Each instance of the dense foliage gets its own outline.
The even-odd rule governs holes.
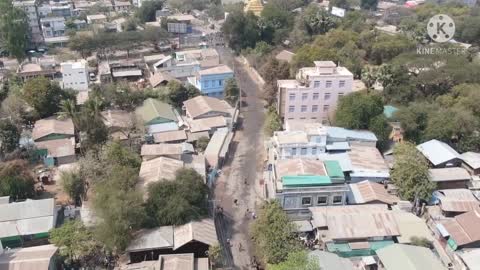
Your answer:
[[[35,182],[32,174],[28,167],[27,162],[22,160],[16,160],[12,161],[0,163],[0,196],[10,196],[13,201],[26,199],[34,197],[35,193],[34,186]]]

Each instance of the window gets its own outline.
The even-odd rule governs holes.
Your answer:
[[[324,99],[327,100],[329,100],[331,96],[331,93],[325,93],[324,95]]]
[[[327,205],[328,203],[328,196],[318,196],[317,199],[317,205]]]
[[[223,84],[223,80],[219,80],[219,86],[222,86]]]
[[[329,110],[329,105],[324,105],[323,108],[323,112],[328,112]]]
[[[341,204],[342,202],[342,196],[337,196],[339,195],[333,197],[333,204]]]
[[[308,93],[302,93],[302,100],[307,100],[308,98]]]
[[[289,100],[291,101],[295,100],[295,94],[289,94]]]
[[[332,81],[326,81],[326,88],[330,88],[332,85]]]
[[[291,112],[291,113],[295,111],[295,106],[289,106],[289,112]]]
[[[340,80],[339,83],[339,87],[342,88],[345,86],[345,80]]]
[[[327,119],[323,119],[322,121],[322,125],[327,125],[328,124],[328,120]]]
[[[314,81],[314,88],[319,88],[320,86],[320,81]]]
[[[338,92],[338,97],[339,99],[344,96],[344,93],[340,92],[339,94]]]
[[[312,105],[312,112],[318,112],[318,105]]]
[[[301,155],[307,155],[307,148],[301,148]]]
[[[210,85],[210,81],[206,80],[208,81],[205,81],[205,87],[209,87]]]
[[[312,155],[316,155],[317,153],[317,149],[315,146],[313,149],[312,147],[311,153]]]
[[[319,93],[313,93],[313,100],[318,100],[319,98]]]
[[[312,205],[312,197],[303,197],[301,198],[302,206],[308,206]]]
[[[307,110],[307,106],[306,105],[302,105],[301,108],[301,112],[306,112]]]
[[[297,153],[297,149],[296,148],[292,148],[291,151],[291,155],[296,155]]]

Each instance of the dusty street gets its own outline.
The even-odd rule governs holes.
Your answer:
[[[222,170],[223,171],[217,180],[215,191],[215,205],[223,207],[224,211],[223,215],[219,215],[216,220],[220,240],[224,247],[224,257],[226,269],[250,269],[250,261],[253,254],[249,234],[249,227],[252,221],[252,214],[261,202],[261,189],[259,184],[262,174],[264,155],[264,148],[263,124],[265,116],[265,112],[261,98],[261,89],[258,82],[249,72],[247,67],[237,59],[235,63],[235,75],[240,88],[244,92],[241,123],[231,147],[231,155]],[[233,200],[238,200],[236,205]]]

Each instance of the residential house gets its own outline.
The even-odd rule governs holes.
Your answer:
[[[453,217],[459,214],[467,212],[472,210],[478,207],[480,203],[470,190],[466,189],[446,189],[444,190],[437,190],[433,192],[431,201],[433,205],[434,204],[439,205],[440,209],[444,217]]]
[[[89,24],[99,24],[103,23],[107,21],[107,19],[106,15],[102,14],[94,14],[92,15],[88,15],[86,16],[88,25]]]
[[[288,63],[290,63],[295,55],[295,53],[285,50],[283,50],[276,54],[275,59],[279,60],[280,61],[284,61]]]
[[[11,248],[19,247],[25,245],[32,246],[46,244],[48,243],[49,231],[56,226],[58,208],[55,207],[55,202],[53,198],[49,199],[35,200],[27,199],[26,201],[10,203],[0,204],[0,240],[4,248],[8,247]]]
[[[352,183],[368,180],[376,182],[381,182],[386,181],[390,179],[390,170],[388,166],[380,153],[376,147],[368,146],[357,144],[351,144],[351,151],[347,152],[350,161],[351,169],[345,169],[351,171],[348,173],[349,179]]]
[[[309,207],[315,206],[342,205],[346,203],[346,195],[348,190],[343,173],[337,161],[324,161],[309,159],[289,159],[285,160],[279,160],[273,165],[271,177],[266,184],[266,191],[267,199],[275,199],[279,201],[283,208],[290,217],[295,220],[301,220],[310,218]]]
[[[179,254],[159,255],[158,261],[144,261],[136,263],[124,265],[120,266],[114,269],[121,270],[206,270],[210,269],[209,260],[208,258],[195,258],[193,253],[187,253],[183,254]]]
[[[130,262],[134,263],[144,261],[158,260],[160,256],[165,255],[178,254],[193,253],[195,258],[206,258],[207,254],[208,248],[218,243],[214,221],[208,218],[197,221],[192,221],[184,225],[176,226],[164,226],[154,229],[140,231],[134,238],[126,250],[130,258]]]
[[[71,119],[60,120],[53,117],[39,120],[35,123],[32,133],[32,138],[38,150],[38,154],[44,157],[44,162],[49,165],[60,165],[74,162],[76,160],[75,149],[75,135],[73,123]]]
[[[316,238],[325,243],[326,251],[338,254],[342,257],[365,256],[375,255],[376,251],[381,248],[393,244],[395,237],[399,236],[400,232],[392,213],[384,204],[379,205],[373,204],[367,205],[327,206],[309,207],[312,217],[312,224],[315,229]]]
[[[418,217],[414,214],[409,212],[398,210],[394,210],[392,213],[400,232],[400,235],[396,237],[397,243],[404,244],[412,244],[412,238],[414,237],[422,239],[426,239],[431,242],[433,241],[433,235],[431,231],[428,227],[424,219],[420,217]]]
[[[132,4],[128,1],[119,1],[115,0],[113,1],[114,5],[114,9],[117,13],[128,12],[133,9],[133,8]]]
[[[349,184],[349,190],[347,194],[347,200],[348,204],[382,204],[393,205],[397,203],[400,199],[393,195],[388,192],[384,185],[367,180],[365,180],[357,183]]]
[[[181,117],[174,108],[170,105],[157,99],[149,98],[144,101],[142,106],[139,107],[134,111],[138,118],[144,122],[147,129],[148,133],[152,134],[161,132],[177,130],[179,129],[179,125],[182,125]]]
[[[68,88],[73,89],[79,91],[87,91],[89,84],[88,69],[88,65],[86,60],[82,60],[74,62],[72,61],[61,63],[62,83],[63,88]]]
[[[120,62],[110,63],[109,67],[110,69],[112,78],[117,81],[119,80],[136,81],[143,78],[143,71],[139,64],[134,61],[118,61]],[[112,26],[115,32],[116,30],[116,25],[112,25]]]
[[[211,138],[204,152],[206,162],[209,167],[214,170],[219,169],[223,164],[229,152],[229,147],[232,140],[234,134],[226,128],[218,128],[215,132]]]
[[[167,16],[167,30],[169,33],[182,34],[192,33],[192,21],[196,20],[194,16],[187,14],[180,14],[178,15],[173,15]]]
[[[423,269],[448,270],[442,264],[436,255],[429,249],[424,247],[401,244],[393,244],[375,251],[380,261],[379,264],[386,270],[425,270]]]
[[[47,43],[48,39],[53,37],[57,37],[66,36],[65,18],[63,17],[46,17],[40,19],[41,28],[42,30],[42,34],[44,38],[46,43]]]
[[[430,181],[436,183],[436,189],[464,189],[468,187],[471,180],[471,177],[469,173],[466,169],[459,167],[451,167],[447,168],[437,168],[429,169]]]
[[[161,86],[165,86],[171,81],[175,81],[180,82],[179,80],[173,77],[167,73],[159,72],[158,72],[154,74],[149,78],[150,85],[154,88]]]
[[[346,258],[339,257],[339,256],[333,253],[323,251],[319,250],[309,251],[308,256],[309,258],[317,263],[320,269],[345,270],[356,270],[352,261]]]
[[[229,129],[233,129],[238,117],[238,109],[232,107],[226,101],[211,97],[205,96],[198,96],[184,102],[183,109],[185,113],[185,120],[187,125],[187,129],[192,133],[198,133],[207,131],[212,135],[217,128],[228,127]]]
[[[204,49],[188,50],[176,52],[175,54],[176,60],[180,62],[185,61],[188,59],[194,59],[200,62],[200,66],[203,69],[214,67],[220,65],[220,58],[218,53],[216,49],[210,48],[206,48]]]
[[[134,118],[132,114],[126,111],[120,110],[109,110],[101,112],[103,122],[108,129],[110,135],[113,139],[120,140],[124,140],[129,139],[129,132],[134,125]]]
[[[182,154],[186,154],[194,152],[193,146],[188,143],[170,144],[160,143],[162,144],[146,144],[142,145],[141,150],[141,154],[142,158],[146,161],[159,157],[167,157],[179,160],[181,159]]]
[[[223,97],[223,93],[225,86],[227,80],[233,78],[234,74],[232,69],[225,65],[221,65],[219,66],[210,68],[198,71],[194,77],[189,77],[188,80],[189,83],[199,89],[202,94],[209,96],[221,98]]]
[[[466,152],[459,155],[463,162],[461,166],[468,170],[470,174],[475,175],[479,175],[480,173],[480,153],[472,152]]]
[[[24,81],[34,78],[42,76],[53,80],[56,76],[57,72],[55,68],[51,66],[47,66],[36,63],[35,63],[26,62],[21,64],[17,71],[17,75]]]
[[[153,137],[154,143],[179,143],[183,142],[187,140],[187,133],[183,130],[172,130],[174,131],[169,131],[158,133],[153,134]]]
[[[333,61],[315,61],[315,67],[309,67],[301,68],[297,74],[295,80],[277,80],[278,89],[277,98],[277,111],[281,118],[286,120],[311,119],[319,121],[323,123],[329,123],[335,111],[337,104],[339,98],[353,91],[353,74],[344,67],[338,67]]]
[[[14,7],[22,9],[26,13],[28,21],[29,33],[32,43],[38,45],[42,43],[43,39],[40,23],[38,11],[38,5],[40,1],[34,0],[27,0],[23,1],[19,0],[12,1]]]
[[[442,235],[441,241],[445,243],[446,241],[446,248],[452,251],[468,248],[480,248],[480,231],[478,227],[480,220],[480,207],[476,206],[476,207],[469,211],[462,214],[458,215],[451,219],[447,219],[439,221],[439,223],[448,234],[446,235]]]
[[[443,142],[434,139],[421,144],[416,147],[421,152],[434,168],[453,167],[458,167],[461,165],[462,161],[458,152],[457,152],[451,147],[447,144]]]
[[[183,161],[163,156],[162,156],[148,160],[143,161],[141,165],[139,175],[140,177],[139,186],[142,191],[146,192],[148,185],[159,181],[163,181],[174,180],[177,170],[181,169],[184,165]]]
[[[164,58],[160,60],[153,64],[151,69],[153,73],[161,72],[166,73],[170,75],[175,78],[185,80],[189,77],[193,75],[201,69],[200,63],[195,59],[187,58],[182,61],[175,58],[171,55],[169,55]]]
[[[53,270],[62,269],[56,266],[61,262],[58,258],[58,247],[51,245],[41,245],[43,246],[30,247],[14,249],[0,249],[0,269],[11,270],[17,269],[26,270]]]

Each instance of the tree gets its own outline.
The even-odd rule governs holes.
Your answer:
[[[142,33],[142,37],[144,41],[146,41],[150,42],[153,47],[158,50],[161,42],[165,42],[168,41],[169,35],[169,33],[164,29],[160,27],[150,26],[147,25]]]
[[[335,125],[351,129],[368,129],[371,120],[375,117],[383,113],[383,104],[381,96],[375,93],[359,92],[353,93],[342,97],[339,101],[335,116]]]
[[[151,219],[151,225],[157,226],[170,225],[179,225],[204,217],[207,213],[207,198],[208,188],[204,182],[203,178],[194,169],[184,169],[177,170],[174,182],[166,180],[153,183],[148,187],[148,197],[146,205],[146,210],[148,215]]]
[[[391,178],[393,182],[399,189],[399,194],[402,199],[409,200],[411,201],[417,198],[428,200],[436,186],[435,183],[430,181],[429,170],[428,163],[425,158],[416,148],[414,144],[407,142],[398,144],[394,149],[394,154],[395,162],[391,174]]]
[[[20,138],[20,133],[16,126],[8,119],[0,119],[0,156],[2,156],[16,149],[17,146]]]
[[[290,220],[277,200],[272,201],[266,201],[262,206],[258,217],[251,226],[251,233],[257,252],[264,262],[271,264],[277,264],[285,260],[288,254],[297,250],[297,245],[295,241],[294,231],[295,231],[294,225]]]
[[[44,77],[36,77],[38,78],[31,79],[26,82],[23,89],[23,97],[27,103],[35,109],[40,118],[43,118],[51,116],[59,111],[60,105],[62,100],[70,98],[73,98],[72,95],[61,89],[59,85],[55,82],[51,81]]]
[[[22,10],[18,8],[13,6],[12,2],[7,0],[0,0],[0,42],[3,46],[11,55],[17,59],[19,63],[25,58],[28,42],[28,21],[27,14]]]
[[[214,267],[216,266],[220,266],[222,262],[223,258],[223,251],[221,246],[217,244],[209,247],[208,252],[208,256],[211,263]]]
[[[240,95],[240,90],[234,78],[233,78],[226,80],[224,91],[224,99],[228,102],[233,106],[235,106],[235,104],[238,100]]]
[[[77,221],[67,221],[60,227],[52,229],[49,234],[49,241],[59,248],[60,255],[67,258],[67,263],[71,266],[84,266],[88,265],[87,261],[92,257],[96,257],[100,251],[100,247],[99,244],[94,237],[93,233],[83,225],[81,221],[75,220]]]
[[[432,248],[432,242],[426,238],[422,237],[412,236],[410,239],[411,245],[423,247],[430,248],[428,249]]]
[[[264,89],[263,93],[263,97],[270,106],[276,101],[277,87],[277,80],[282,79],[288,79],[290,76],[290,66],[288,62],[282,61],[278,61],[275,57],[270,57],[265,64],[261,67],[259,71],[265,81]]]
[[[309,257],[306,251],[297,251],[295,252],[289,253],[285,261],[277,264],[271,265],[267,268],[270,270],[288,270],[292,269],[299,270],[318,270],[319,266],[314,256]]]
[[[69,196],[71,200],[73,200],[74,204],[76,205],[80,205],[79,201],[80,202],[84,196],[86,191],[85,188],[85,184],[84,179],[81,178],[79,173],[75,171],[71,171],[65,172],[66,171],[60,173],[61,184],[63,189]]]
[[[196,142],[197,151],[202,152],[204,152],[208,144],[210,139],[208,137],[202,136],[204,137],[200,137]]]
[[[250,47],[250,48],[254,48],[256,43],[261,39],[261,30],[258,23],[258,18],[254,14],[250,12],[245,15],[242,9],[237,9],[230,13],[222,27],[222,31],[228,43],[229,47],[238,53],[243,49]]]
[[[360,5],[361,8],[367,10],[377,10],[378,0],[361,0]]]
[[[379,114],[371,119],[369,123],[369,130],[373,132],[376,136],[378,140],[377,142],[377,146],[381,151],[386,150],[389,144],[389,137],[392,130],[392,128],[388,122],[387,117],[383,114]]]
[[[142,23],[154,21],[156,20],[156,12],[157,10],[161,10],[163,6],[163,1],[157,0],[148,0],[150,1],[146,1],[142,2],[142,6],[136,11],[135,15],[139,20]]]
[[[22,200],[29,198],[31,198],[35,195],[34,184],[34,178],[29,170],[26,162],[22,160],[16,160],[7,162],[0,163],[0,196],[10,196],[13,201]]]
[[[92,35],[76,32],[75,35],[71,36],[69,40],[68,46],[71,50],[76,51],[83,57],[81,58],[87,58],[90,54],[96,50],[97,46],[97,42]]]
[[[280,117],[276,111],[275,107],[271,106],[270,106],[267,112],[266,120],[265,121],[264,126],[264,130],[267,136],[272,136],[273,132],[281,130],[282,126],[282,122],[280,118]]]
[[[187,100],[197,96],[200,95],[200,91],[196,88],[193,86],[188,86],[186,87],[182,84],[177,81],[169,81],[166,87],[167,91],[165,96],[168,103],[177,108],[181,108],[183,106],[183,102]]]

